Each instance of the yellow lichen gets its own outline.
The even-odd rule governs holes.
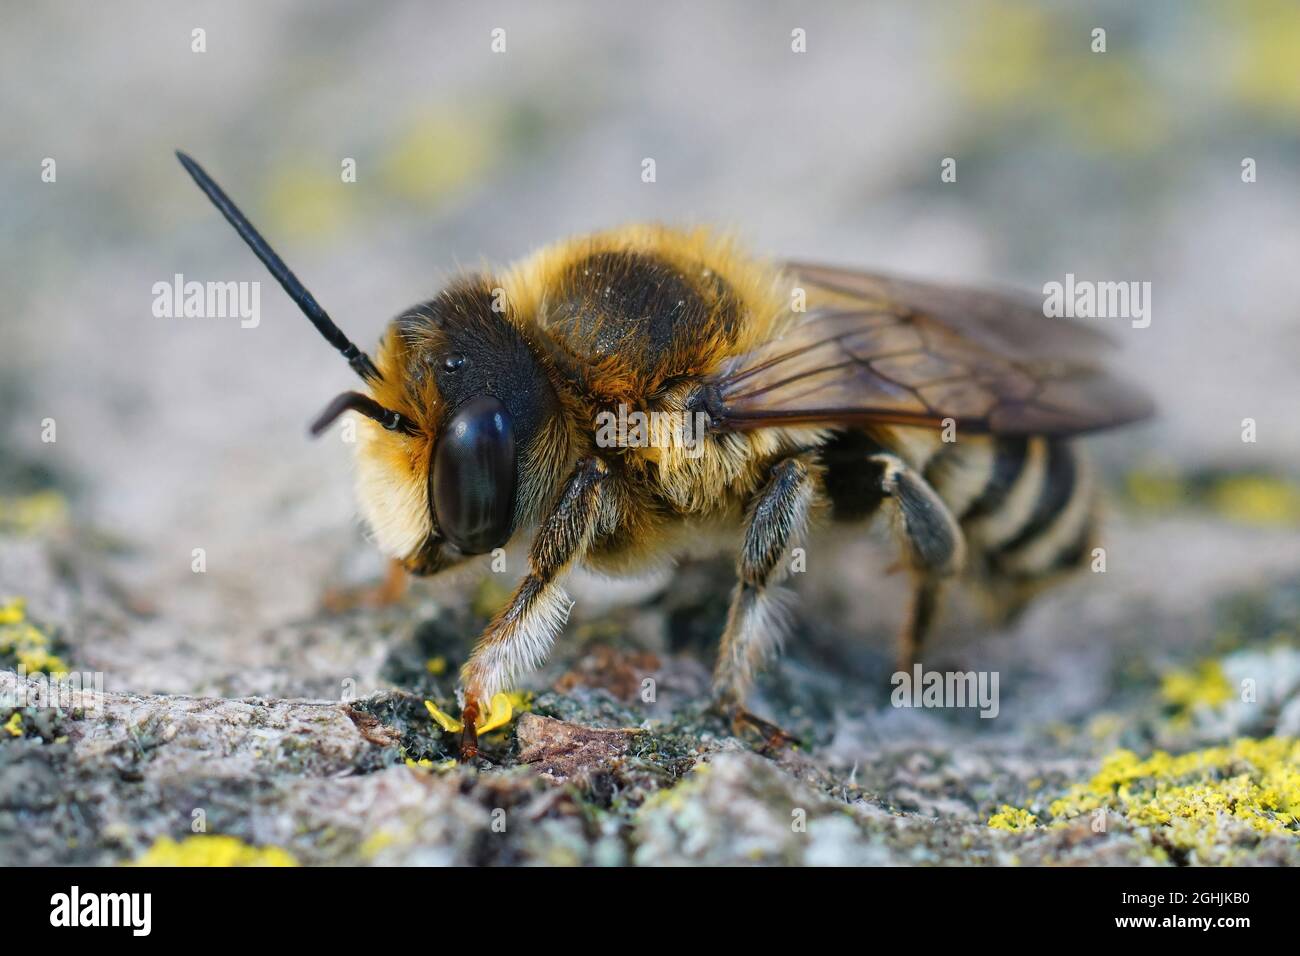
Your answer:
[[[41,672],[51,674],[68,671],[68,666],[61,658],[50,652],[48,637],[40,630],[26,619],[25,601],[21,598],[9,598],[0,604],[0,654],[12,655],[18,665],[29,674]]]
[[[1229,7],[1219,9],[1212,5],[1205,10],[1218,20],[1207,28],[1230,54],[1224,61],[1228,67],[1217,81],[1225,84],[1234,108],[1241,107],[1289,126],[1300,107],[1300,79],[1293,67],[1300,58],[1300,10],[1290,0],[1240,0]]]
[[[43,649],[20,649],[16,654],[18,664],[30,674],[41,672],[48,674],[67,673],[68,665],[57,655],[50,654]]]
[[[320,240],[335,234],[345,228],[355,211],[355,197],[349,189],[339,189],[339,170],[331,172],[303,158],[295,156],[268,166],[264,181],[263,202],[261,206],[268,224],[265,228],[273,229],[276,234]]]
[[[1112,712],[1104,712],[1096,715],[1088,722],[1087,733],[1093,740],[1102,741],[1119,734],[1124,726],[1124,720],[1122,716]]]
[[[483,109],[471,110],[441,107],[423,110],[413,116],[380,157],[379,176],[381,184],[390,192],[409,202],[434,203],[461,192],[493,165],[503,131],[499,112]]]
[[[1159,750],[1144,758],[1123,748],[1105,757],[1098,772],[1087,782],[1070,787],[1066,794],[1048,805],[1052,826],[1064,825],[1070,820],[1102,809],[1135,827],[1148,827],[1159,831],[1165,844],[1187,851],[1212,848],[1222,827],[1229,822],[1241,823],[1258,832],[1294,838],[1300,834],[1300,739],[1285,737],[1261,739],[1241,738],[1227,745],[1175,755]],[[1022,819],[1014,808],[1005,808],[997,815],[1010,824]]]
[[[20,623],[25,619],[25,610],[26,604],[25,599],[18,597],[4,599],[0,604],[0,625]]]
[[[296,859],[286,851],[278,847],[253,847],[232,835],[191,835],[178,842],[166,837],[160,838],[133,863],[138,866],[181,867],[290,867],[298,865]]]
[[[21,496],[0,496],[0,532],[10,532],[25,535],[31,534],[65,523],[67,514],[67,501],[58,493],[50,489]]]
[[[1165,511],[1187,503],[1192,497],[1191,489],[1175,474],[1159,467],[1146,470],[1136,470],[1129,472],[1125,479],[1125,488],[1132,501],[1143,509],[1154,511]]]
[[[1209,660],[1200,663],[1194,669],[1173,671],[1164,675],[1161,680],[1161,697],[1180,712],[1189,712],[1199,707],[1216,708],[1233,698],[1233,688],[1218,661]]]
[[[961,89],[977,108],[995,108],[1012,101],[1023,101],[1034,87],[1033,77],[1040,75],[1051,55],[1050,42],[1053,23],[1044,11],[1006,2],[990,2],[980,6],[987,16],[995,16],[1000,27],[996,29],[989,28],[987,19],[975,25],[970,42],[964,43],[952,60],[951,67],[961,82]]]
[[[457,759],[449,758],[436,763],[428,758],[423,758],[418,761],[407,757],[404,763],[408,768],[422,772],[430,772],[445,773],[456,768],[459,764]]]
[[[371,859],[396,842],[397,837],[390,829],[378,829],[361,844],[360,853],[365,859]]]
[[[1224,517],[1244,523],[1265,526],[1282,526],[1300,523],[1300,486],[1276,477],[1264,475],[1240,475],[1221,479],[1210,489],[1210,505]]]
[[[23,735],[21,714],[16,710],[4,725],[3,729],[13,737],[20,737]]]
[[[1246,524],[1277,527],[1300,524],[1300,484],[1274,475],[1241,473],[1188,480],[1169,469],[1156,469],[1131,471],[1126,477],[1126,488],[1129,498],[1140,507],[1152,511],[1168,511],[1180,506],[1195,506],[1207,508],[1227,519]]]
[[[1034,827],[1037,823],[1037,817],[1028,811],[1007,805],[1003,805],[1000,810],[989,818],[987,825],[992,828],[1013,831],[1017,831]]]

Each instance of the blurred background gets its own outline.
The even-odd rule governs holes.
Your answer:
[[[46,594],[46,614],[59,616],[58,566],[19,539],[50,524],[75,527],[71,549],[106,553],[145,619],[83,648],[81,657],[136,691],[274,690],[274,681],[227,682],[229,672],[286,661],[295,649],[262,639],[268,627],[313,613],[325,585],[380,573],[354,519],[348,449],[337,434],[309,443],[305,423],[353,379],[176,164],[173,149],[189,150],[229,191],[351,337],[369,349],[391,315],[432,294],[460,264],[508,261],[558,237],[643,219],[731,227],[757,252],[1035,292],[1062,278],[1152,282],[1152,326],[1101,321],[1123,346],[1116,362],[1157,397],[1157,420],[1093,442],[1117,491],[1110,587],[1193,615],[1204,594],[1300,568],[1300,419],[1300,6],[1285,1],[1039,4],[981,0],[970,2],[640,4],[57,3],[6,7],[0,39],[0,263],[0,524],[14,534],[0,553],[0,591]],[[152,286],[178,272],[193,281],[261,280],[261,320],[154,318]],[[956,158],[957,182],[940,182],[943,158]],[[1242,419],[1257,421],[1258,442],[1242,443]],[[205,549],[207,575],[192,573],[193,548]],[[656,160],[657,182],[641,182],[643,158]],[[806,30],[806,53],[791,52],[793,29]],[[356,183],[340,181],[344,159],[356,160]],[[1106,30],[1106,52],[1092,53],[1094,28]],[[43,420],[55,419],[57,442],[42,442]],[[1242,182],[1243,159],[1255,160],[1257,182]],[[505,30],[505,53],[491,51],[493,29]],[[42,181],[44,159],[56,160],[56,181]]]

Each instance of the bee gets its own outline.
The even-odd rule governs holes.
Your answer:
[[[1095,481],[1072,437],[1144,418],[1153,408],[1143,393],[1105,370],[1109,338],[1066,320],[1046,318],[1031,300],[818,265],[764,262],[712,230],[633,226],[560,242],[503,271],[467,273],[389,322],[373,360],[351,342],[213,180],[188,156],[177,153],[184,167],[330,344],[339,350],[366,386],[335,398],[310,428],[317,436],[346,411],[360,414],[356,485],[360,511],[380,549],[414,575],[434,575],[531,534],[527,569],[507,604],[491,619],[461,672],[462,756],[472,756],[491,701],[544,661],[569,612],[563,577],[577,565],[611,576],[667,564],[699,539],[729,537],[738,544],[737,573],[713,677],[713,702],[738,723],[777,730],[745,711],[746,692],[779,641],[785,617],[780,585],[811,525],[825,521],[862,523],[888,513],[912,582],[910,607],[897,644],[900,668],[919,659],[946,586],[964,576],[1014,613],[1042,586],[1084,563],[1094,542]],[[699,433],[679,441],[599,440],[613,413],[701,422]]]

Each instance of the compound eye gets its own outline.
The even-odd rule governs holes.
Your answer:
[[[430,478],[434,516],[444,536],[465,554],[482,554],[501,546],[508,539],[513,519],[516,479],[515,439],[510,415],[498,400],[489,396],[478,396],[465,404],[448,420],[439,441]]]

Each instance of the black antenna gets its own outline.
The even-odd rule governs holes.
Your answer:
[[[312,437],[319,437],[339,416],[348,411],[355,411],[379,423],[386,429],[412,435],[418,434],[419,429],[413,422],[398,412],[386,408],[368,396],[354,391],[349,391],[337,396],[323,411],[311,425],[309,431]]]
[[[369,357],[347,338],[312,295],[211,177],[188,155],[178,150],[176,156],[198,185],[326,340],[342,354],[357,374],[368,383],[379,381],[381,376]]]

